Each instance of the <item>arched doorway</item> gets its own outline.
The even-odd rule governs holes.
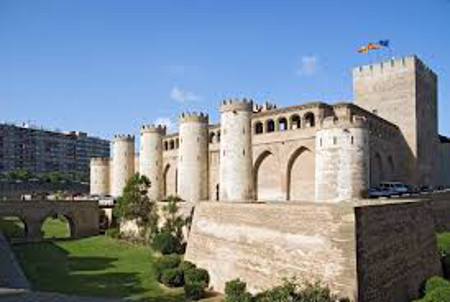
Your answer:
[[[375,154],[371,161],[371,186],[379,186],[382,181],[385,181],[385,179],[383,163],[381,156],[379,153],[375,153]]]
[[[292,154],[288,162],[287,173],[287,200],[315,200],[315,158],[314,153],[307,148],[304,147],[300,147]]]
[[[41,227],[41,233],[43,238],[66,238],[75,237],[74,226],[72,219],[64,215],[58,214],[53,215],[49,216],[42,222]]]
[[[177,173],[176,169],[169,164],[165,166],[163,178],[164,176],[164,197],[167,197],[173,195],[174,197],[177,193],[176,187],[177,185],[176,180],[177,182]]]
[[[23,219],[17,216],[3,216],[5,217],[0,217],[0,230],[6,238],[25,238],[27,235],[28,229],[27,231],[27,226]]]
[[[255,174],[255,183],[256,199],[262,201],[266,201],[283,200],[284,198],[282,191],[281,181],[280,181],[278,164],[275,156],[269,151],[265,151],[256,159],[254,170]]]

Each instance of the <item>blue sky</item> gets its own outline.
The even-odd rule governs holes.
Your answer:
[[[268,100],[280,105],[299,104],[314,100],[333,102],[352,99],[351,67],[369,63],[388,54],[357,54],[356,49],[364,43],[381,39],[390,39],[395,56],[415,53],[439,74],[439,86],[440,132],[450,134],[450,0],[382,0],[376,1],[358,0],[260,1],[224,0],[127,0],[0,0],[0,121],[15,122],[27,121],[54,129],[86,131],[94,135],[109,138],[115,133],[136,133],[139,125],[163,119],[176,123],[179,112],[185,110],[210,112],[212,121],[218,121],[218,103],[225,98],[246,96],[259,101]]]

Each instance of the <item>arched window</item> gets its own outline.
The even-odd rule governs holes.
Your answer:
[[[311,112],[309,112],[305,114],[304,119],[307,127],[315,127],[315,117],[313,113]]]
[[[175,141],[175,146],[178,150],[179,146],[179,141],[178,137]]]
[[[166,150],[167,152],[168,148],[168,143],[166,140],[164,143],[164,150]]]
[[[217,142],[220,143],[221,139],[221,133],[219,130],[217,133]]]
[[[262,134],[263,132],[263,123],[261,122],[256,122],[254,128],[254,133],[257,134]]]
[[[174,140],[171,140],[170,143],[170,148],[172,151],[175,147],[175,143]]]
[[[301,127],[301,120],[299,115],[295,114],[296,115],[291,116],[290,120],[291,122],[291,129],[300,129]]]
[[[278,119],[278,130],[280,131],[284,131],[288,130],[288,123],[286,118],[284,117],[282,117]]]
[[[211,132],[209,136],[209,141],[211,144],[215,143],[215,132]]]
[[[274,132],[275,130],[275,122],[273,120],[269,119],[266,123],[266,126],[267,132]]]

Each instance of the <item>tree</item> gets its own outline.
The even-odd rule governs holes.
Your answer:
[[[178,206],[178,202],[182,201],[180,197],[174,196],[169,196],[167,199],[167,204],[164,205],[162,209],[164,217],[165,223],[161,231],[166,232],[172,234],[181,240],[183,239],[183,227],[186,223],[185,219],[180,215],[178,215],[179,208]]]
[[[130,178],[125,187],[122,194],[118,199],[118,203],[114,209],[114,214],[118,219],[134,220],[142,232],[142,235],[152,237],[157,233],[158,214],[157,213],[156,202],[151,200],[148,196],[148,190],[151,185],[149,179],[145,176],[137,173]]]

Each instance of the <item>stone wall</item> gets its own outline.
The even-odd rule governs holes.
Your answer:
[[[215,290],[224,291],[225,282],[239,277],[247,282],[250,291],[257,292],[280,283],[283,277],[296,276],[309,280],[320,279],[337,291],[347,296],[354,297],[356,290],[356,264],[354,240],[355,236],[354,229],[353,210],[351,206],[308,203],[284,204],[244,204],[203,202],[196,206],[194,217],[185,258],[208,270],[211,276],[211,284]]]
[[[419,290],[424,281],[432,276],[441,274],[441,267],[439,255],[437,249],[433,214],[426,201],[417,201],[415,202],[401,202],[390,204],[357,206],[355,209],[358,281],[358,301],[370,302],[374,301],[395,302],[408,302],[419,297]]]

